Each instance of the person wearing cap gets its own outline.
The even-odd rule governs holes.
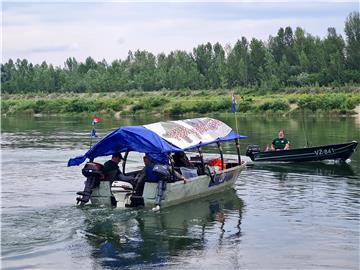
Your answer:
[[[122,157],[121,153],[114,153],[111,159],[105,162],[103,168],[103,173],[105,174],[106,180],[110,181],[110,183],[111,183],[118,180],[121,181],[129,182],[131,183],[133,179],[133,177],[124,175],[121,171],[119,167],[119,164],[122,159]]]

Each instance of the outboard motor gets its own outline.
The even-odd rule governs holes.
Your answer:
[[[246,156],[250,157],[252,160],[253,158],[254,153],[260,152],[261,150],[259,145],[248,145],[246,149]]]
[[[169,166],[157,164],[158,165],[155,165],[153,169],[153,173],[158,182],[158,183],[155,200],[155,205],[160,205],[162,199],[164,199],[164,195],[166,188],[167,182],[170,182],[172,179],[172,175],[171,175]]]
[[[102,173],[103,165],[99,163],[92,162],[87,162],[82,170],[82,174],[87,178],[85,182],[85,187],[83,191],[76,192],[78,193],[76,194],[82,196],[76,198],[77,202],[77,204],[83,205],[89,201],[92,193],[93,189],[99,186],[100,182],[100,180],[104,178],[104,174]]]

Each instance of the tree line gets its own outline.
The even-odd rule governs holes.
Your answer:
[[[199,45],[189,52],[179,50],[173,51],[168,54],[162,53],[155,55],[147,51],[129,51],[126,60],[118,59],[109,64],[105,60],[97,62],[89,56],[84,62],[78,62],[73,56],[65,60],[64,67],[55,67],[45,61],[41,64],[34,65],[25,59],[9,60],[1,66],[1,81],[2,91],[6,93],[49,92],[99,92],[122,91],[137,89],[148,91],[163,89],[221,89],[241,87],[254,87],[268,91],[278,90],[283,87],[315,85],[324,86],[329,86],[360,83],[360,23],[359,12],[353,12],[346,18],[344,31],[346,35],[345,39],[332,27],[328,28],[327,35],[322,38],[306,33],[304,29],[298,27],[294,30],[290,27],[280,28],[275,36],[270,36],[266,42],[254,38],[249,41],[243,36],[233,46],[207,43]]]

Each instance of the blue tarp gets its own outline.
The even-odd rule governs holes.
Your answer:
[[[204,144],[200,143],[200,144],[193,145],[184,149],[181,149],[169,143],[154,132],[142,126],[129,126],[127,127],[122,127],[112,132],[98,142],[87,151],[84,155],[69,159],[68,166],[72,166],[79,165],[84,162],[87,158],[92,159],[102,156],[107,156],[116,152],[137,151],[135,152],[145,153],[157,161],[164,163],[166,159],[166,154],[173,152],[180,152],[217,142],[233,140],[237,138],[246,138],[246,136],[239,136],[236,132],[232,131],[226,136]]]

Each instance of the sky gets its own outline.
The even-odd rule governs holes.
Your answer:
[[[234,45],[237,40],[244,36],[249,40],[255,38],[267,41],[270,35],[275,36],[280,27],[291,26],[294,30],[298,25],[310,34],[322,37],[326,35],[328,26],[335,27],[338,33],[344,35],[344,21],[351,11],[359,11],[359,2],[349,2],[337,1],[327,2],[323,1],[319,2],[307,0],[299,1],[280,1],[276,2],[266,1],[257,2],[253,1],[242,1],[218,2],[214,1],[158,2],[143,1],[123,2],[119,1],[105,2],[86,0],[88,1],[72,2],[65,0],[58,2],[50,1],[36,2],[21,0],[17,2],[3,1],[1,10],[2,24],[2,63],[6,62],[10,57],[14,60],[25,58],[36,65],[44,61],[62,67],[67,57],[74,57],[79,61],[84,61],[89,55],[97,61],[104,59],[110,63],[116,59],[125,59],[129,51],[144,50],[157,54],[162,52],[167,53],[176,50],[184,50],[191,52],[194,47],[207,42]]]

